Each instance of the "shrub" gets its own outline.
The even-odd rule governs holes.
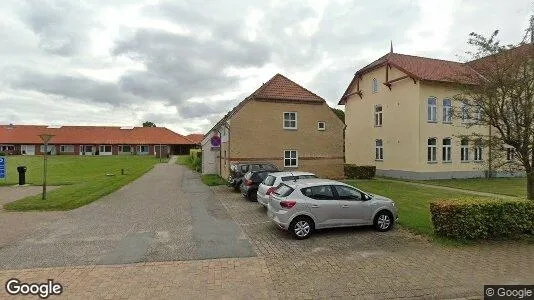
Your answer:
[[[432,221],[436,235],[463,240],[482,239],[496,239],[510,237],[516,237],[523,234],[534,234],[534,202],[525,200],[507,200],[475,198],[464,198],[466,199],[440,201],[431,203],[430,208]]]
[[[6,153],[2,151],[0,151],[0,156],[6,156]]]
[[[190,153],[189,154],[191,158],[196,158],[194,157],[200,158],[201,156],[201,149],[190,149]]]
[[[376,167],[374,166],[361,166],[349,164],[345,164],[344,166],[344,170],[345,176],[349,179],[371,179],[375,176],[376,172]]]

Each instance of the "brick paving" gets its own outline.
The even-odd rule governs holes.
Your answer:
[[[208,259],[219,248],[223,249],[228,244],[210,243],[220,239],[211,227],[223,224],[235,235],[235,229],[227,222],[233,222],[241,229],[237,241],[247,240],[256,257],[225,258],[166,262],[148,262],[124,265],[95,265],[9,270],[0,271],[0,283],[15,276],[26,282],[44,282],[50,277],[64,285],[66,298],[73,299],[105,298],[110,299],[205,299],[312,299],[319,298],[362,299],[421,298],[426,299],[481,298],[483,284],[534,284],[534,242],[497,242],[471,246],[453,247],[432,243],[401,228],[381,234],[370,228],[350,228],[318,231],[309,239],[301,241],[293,240],[289,234],[280,230],[269,221],[262,205],[247,201],[239,194],[226,187],[211,187],[212,195],[208,197],[201,187],[196,185],[198,178],[190,174],[184,176],[177,194],[184,193],[197,197],[172,198],[176,201],[194,202],[179,208],[183,212],[173,217],[183,217],[186,222],[175,220],[173,224],[193,226],[186,230],[186,241],[195,236],[202,239],[192,238],[203,247],[192,247],[191,251],[202,250]],[[185,253],[179,256],[169,255],[169,260],[196,259]],[[163,243],[169,238],[164,232],[159,232],[154,240]],[[186,252],[190,249],[173,243],[173,251]],[[135,215],[143,222],[148,222],[148,216]],[[155,242],[147,251],[155,251],[159,246]],[[0,298],[5,298],[5,291],[1,291]]]

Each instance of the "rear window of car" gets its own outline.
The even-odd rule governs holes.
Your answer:
[[[298,176],[285,176],[280,179],[283,181],[288,181],[295,180],[295,177],[298,179],[305,179],[318,178],[317,176],[313,175],[296,175]]]
[[[273,192],[277,195],[281,197],[285,197],[290,195],[294,190],[294,189],[284,184],[282,184],[278,186],[278,188]]]
[[[318,178],[316,175],[299,175],[299,179],[309,179]]]
[[[274,183],[276,179],[277,178],[271,175],[270,175],[268,176],[267,176],[263,182],[264,185],[269,186],[273,186]]]
[[[268,164],[264,165],[261,165],[261,168],[267,170],[271,171],[275,171],[278,169],[275,166]]]
[[[268,175],[268,172],[257,172],[253,174],[255,181],[260,182],[264,180]]]

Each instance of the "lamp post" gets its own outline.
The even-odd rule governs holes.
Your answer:
[[[47,134],[41,134],[39,136],[44,143],[44,158],[43,156],[44,162],[44,168],[43,181],[43,185],[42,200],[46,200],[46,187],[47,167],[47,157],[48,147],[48,143],[54,136],[55,135]]]

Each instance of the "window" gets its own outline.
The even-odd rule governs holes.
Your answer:
[[[132,150],[130,145],[119,145],[119,152],[126,153],[131,153]]]
[[[284,184],[280,184],[277,188],[273,193],[281,197],[286,197],[290,195],[294,190],[294,189]]]
[[[380,125],[381,127],[383,122],[382,111],[382,105],[375,105],[374,118],[374,126],[379,127]]]
[[[305,188],[301,190],[302,194],[310,198],[318,200],[333,200],[334,198],[332,190],[330,186],[329,185],[325,185],[323,186],[314,186],[306,188]]]
[[[298,167],[298,152],[295,150],[285,150],[284,153],[284,167]]]
[[[373,93],[377,93],[379,89],[378,80],[375,78],[373,78],[372,83],[372,91]]]
[[[283,128],[286,129],[297,129],[297,113],[295,112],[284,112],[284,119]]]
[[[47,151],[46,151],[48,154],[52,153],[54,146],[55,145],[48,145],[47,147]],[[44,145],[40,145],[40,152],[43,153],[45,152],[45,146]]]
[[[112,151],[112,146],[110,145],[100,145],[99,147],[99,151],[102,153],[111,153]]]
[[[148,145],[139,145],[138,148],[138,152],[141,153],[147,153],[149,152],[149,148]]]
[[[482,142],[483,141],[479,140],[475,143],[474,152],[474,161],[475,161],[479,162],[483,160],[482,159],[483,147]]]
[[[462,101],[461,113],[462,123],[464,123],[468,122],[470,118],[469,113],[469,107],[467,101],[463,100],[465,101]]]
[[[444,99],[443,102],[443,123],[452,123],[452,101],[449,99]]]
[[[60,152],[71,153],[75,152],[74,151],[74,146],[72,145],[61,145],[60,148]]]
[[[461,141],[461,160],[462,162],[466,162],[469,161],[469,143],[468,139],[464,138]]]
[[[270,175],[265,178],[265,179],[262,183],[267,186],[273,186],[276,180],[276,177],[271,175]]]
[[[375,140],[375,160],[383,160],[384,155],[383,150],[383,143],[382,139],[379,139]]]
[[[437,103],[436,98],[430,97],[432,98],[428,98],[427,103],[428,104],[427,111],[427,121],[430,122],[437,122]]]
[[[452,161],[451,156],[452,145],[451,140],[450,138],[444,138],[442,142],[443,146],[442,147],[442,161],[445,162],[450,162]]]
[[[2,145],[0,148],[3,151],[14,151],[14,145]],[[44,146],[40,146],[42,147],[43,150],[44,148]]]
[[[482,121],[483,114],[482,107],[480,106],[476,106],[475,116],[475,120],[478,122]]]
[[[437,142],[436,138],[429,138],[427,144],[427,161],[430,162],[436,162],[437,160],[436,154],[437,150]]]
[[[362,200],[362,193],[359,191],[355,189],[345,186],[335,185],[334,187],[337,193],[337,199],[340,200]]]
[[[507,161],[513,161],[515,158],[515,149],[511,147],[507,147],[506,150],[506,157]]]
[[[326,128],[326,123],[322,121],[321,121],[317,123],[317,127],[319,131],[324,131]]]

